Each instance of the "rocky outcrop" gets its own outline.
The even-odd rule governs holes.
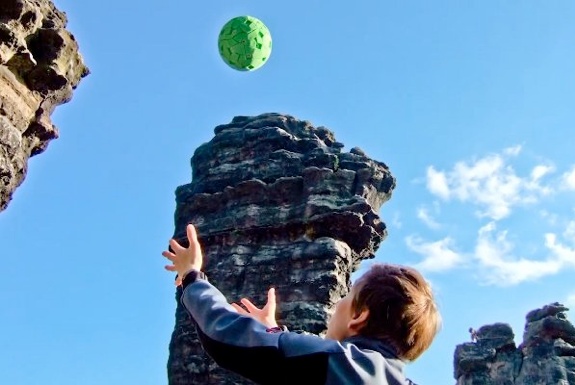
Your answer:
[[[519,347],[515,347],[514,334],[508,324],[497,324],[485,326],[477,330],[475,342],[465,343],[456,347],[454,363],[455,367],[455,376],[458,385],[560,385],[575,385],[575,327],[567,319],[566,314],[567,308],[557,302],[531,312],[527,314],[523,342]]]
[[[185,226],[190,222],[196,224],[205,255],[205,270],[211,281],[222,290],[231,302],[245,296],[263,305],[268,287],[275,286],[279,304],[278,321],[294,330],[301,329],[319,334],[326,329],[326,320],[336,301],[348,292],[351,275],[361,261],[372,257],[386,235],[386,228],[378,214],[379,207],[390,198],[395,182],[386,165],[369,158],[358,148],[342,153],[343,145],[335,140],[334,134],[324,127],[314,127],[308,122],[278,114],[266,114],[254,117],[235,117],[231,123],[216,127],[213,139],[196,150],[192,159],[192,183],[176,188],[175,237],[185,243]],[[175,328],[171,339],[168,372],[170,385],[207,384],[239,384],[248,382],[220,369],[205,355],[194,333],[188,316],[180,304],[178,291],[176,295],[178,303]]]
[[[6,208],[14,191],[25,180],[28,158],[44,151],[51,140],[58,137],[58,129],[52,124],[50,116],[56,106],[67,102],[71,99],[73,90],[84,76],[89,72],[78,51],[78,45],[72,35],[66,29],[67,20],[65,14],[56,9],[50,0],[3,0],[0,9],[0,212]]]

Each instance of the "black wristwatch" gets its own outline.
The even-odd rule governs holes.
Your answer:
[[[181,285],[183,291],[190,284],[194,282],[198,279],[202,279],[207,280],[207,276],[201,271],[196,270],[192,270],[187,273],[183,277]]]

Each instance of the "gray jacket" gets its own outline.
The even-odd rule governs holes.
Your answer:
[[[322,338],[318,336],[284,331],[274,331],[250,317],[239,314],[227,301],[223,294],[205,279],[193,277],[193,280],[186,280],[181,301],[196,323],[198,333],[204,349],[219,365],[259,384],[279,385],[283,384],[298,385],[360,385],[407,385],[413,383],[405,378],[403,372],[404,363],[396,357],[388,346],[381,341],[358,336],[351,337],[341,342]]]

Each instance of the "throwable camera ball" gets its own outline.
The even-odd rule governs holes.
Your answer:
[[[235,69],[241,71],[252,71],[258,69],[269,59],[272,49],[272,41],[270,32],[264,23],[260,20],[251,16],[240,16],[232,19],[225,24],[219,35],[218,41],[219,53],[226,64]]]

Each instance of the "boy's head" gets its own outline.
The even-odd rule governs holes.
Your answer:
[[[399,358],[411,361],[420,356],[431,344],[440,327],[441,317],[436,306],[431,288],[419,272],[409,267],[386,264],[375,264],[357,280],[349,294],[338,302],[334,313],[329,322],[326,337],[339,340],[358,334],[364,336],[380,339],[385,341],[394,348]]]

